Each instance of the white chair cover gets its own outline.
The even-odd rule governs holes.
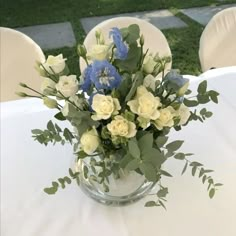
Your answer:
[[[0,50],[1,62],[0,78],[1,80],[1,101],[6,101],[19,99],[20,97],[15,94],[15,92],[20,90],[18,83],[23,82],[39,91],[40,85],[42,80],[39,75],[35,68],[36,62],[37,61],[43,62],[45,59],[44,55],[40,47],[30,38],[22,33],[12,29],[0,27],[1,51]]]
[[[113,41],[111,40],[113,39],[109,38],[109,33],[111,29],[111,28],[116,27],[121,28],[129,26],[131,24],[138,24],[140,28],[140,34],[143,34],[144,36],[145,41],[144,46],[144,50],[145,52],[148,48],[149,49],[149,53],[153,53],[154,55],[159,52],[159,56],[170,56],[171,58],[171,53],[168,42],[163,34],[160,30],[150,23],[144,20],[133,17],[117,17],[104,21],[96,26],[89,32],[84,41],[84,44],[87,49],[92,45],[96,44],[95,32],[99,29],[101,30],[104,36],[106,42]],[[86,68],[86,64],[82,58],[80,58],[80,64],[81,72]],[[171,67],[171,63],[170,63],[166,66],[166,70],[169,70]]]
[[[236,66],[236,7],[232,7],[224,10],[215,15],[210,21],[205,28],[202,34],[200,39],[199,56],[201,64],[202,70],[203,72],[208,70],[213,67],[217,68],[229,66]]]

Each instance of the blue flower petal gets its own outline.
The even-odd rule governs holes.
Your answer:
[[[121,81],[121,77],[116,70],[116,68],[109,63],[109,62],[105,60],[103,61],[94,61],[92,65],[92,70],[90,76],[91,81],[92,81],[95,86],[97,90],[106,89],[113,90],[111,89],[116,88],[120,85]]]
[[[115,44],[116,48],[116,50],[115,55],[117,59],[119,59],[123,60],[127,58],[128,53],[128,49],[126,45],[124,43],[122,39],[122,36],[120,30],[117,28],[115,27],[110,31],[109,36],[112,36],[114,44]]]
[[[90,89],[92,82],[91,83],[91,78],[92,66],[90,65],[84,70],[83,75],[84,79],[84,83],[81,85],[81,89],[85,92],[86,92]]]

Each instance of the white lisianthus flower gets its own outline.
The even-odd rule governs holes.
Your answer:
[[[81,109],[83,108],[84,99],[83,101],[83,99],[78,97],[79,96],[73,95],[75,96],[72,96],[68,99],[72,102],[78,107]],[[68,116],[69,112],[69,105],[70,103],[72,107],[73,106],[70,102],[66,101],[65,104],[61,110],[62,113],[64,117]]]
[[[143,118],[150,120],[156,120],[160,115],[159,109],[157,108],[161,106],[160,99],[161,98],[156,97],[150,92],[148,92],[146,88],[143,86],[139,86],[137,89],[135,99],[128,102],[127,104],[130,108],[131,111],[136,114]]]
[[[156,60],[155,62],[153,56],[149,55],[150,56],[147,56],[144,58],[143,71],[148,74],[151,74],[154,70],[155,67],[157,63]]]
[[[62,54],[60,54],[56,56],[49,55],[45,63],[42,63],[44,68],[46,69],[49,74],[54,74],[54,73],[58,74],[62,72],[65,68],[66,64],[65,63],[66,59],[65,57],[64,59]]]
[[[134,123],[129,121],[123,117],[119,115],[117,115],[111,123],[108,124],[107,127],[110,132],[112,136],[119,136],[123,137],[130,138],[135,136],[137,131]]]
[[[56,83],[51,79],[49,78],[44,77],[46,78],[43,78],[43,81],[41,85],[41,92],[46,95],[50,95],[51,93],[55,88]]]
[[[98,45],[93,45],[91,49],[88,53],[88,58],[91,60],[104,60],[108,58],[109,54],[109,49],[110,47],[106,45],[102,45],[96,44]]]
[[[170,127],[174,126],[174,119],[173,119],[176,113],[176,112],[173,107],[169,106],[165,108],[160,110],[160,115],[158,119],[154,121],[154,124],[158,130],[162,130],[164,126],[165,127]]]
[[[43,99],[44,105],[51,109],[56,108],[57,108],[58,104],[56,100],[46,97],[43,97]]]
[[[57,91],[61,92],[65,97],[69,97],[73,96],[77,93],[79,88],[78,84],[78,80],[76,79],[76,75],[70,75],[68,76],[60,76],[59,81],[56,85],[55,88],[56,86]]]
[[[176,112],[176,116],[179,116],[180,120],[178,124],[179,125],[184,125],[188,120],[191,114],[189,108],[183,104],[181,104],[179,108]]]
[[[94,95],[92,103],[92,109],[94,110],[96,114],[91,116],[92,119],[95,120],[99,120],[103,119],[105,120],[110,118],[112,114],[113,115],[114,115],[118,114],[118,110],[122,109],[121,108],[119,101],[117,98],[113,98],[110,96],[108,96],[100,94],[95,94],[97,95]]]
[[[143,85],[147,88],[149,88],[153,90],[154,92],[156,88],[156,83],[157,79],[153,76],[150,74],[149,74],[144,78]]]
[[[95,152],[98,147],[100,142],[97,131],[94,127],[93,129],[82,134],[80,141],[82,150],[89,155],[91,155]]]

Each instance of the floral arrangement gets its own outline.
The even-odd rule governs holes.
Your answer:
[[[156,195],[156,200],[147,202],[145,206],[161,206],[165,207],[164,202],[169,189],[161,185],[160,179],[165,176],[171,177],[171,174],[163,169],[163,163],[172,157],[184,162],[183,174],[188,166],[192,168],[192,176],[198,175],[208,185],[209,197],[213,197],[217,188],[221,183],[215,183],[209,174],[212,170],[205,169],[201,163],[188,160],[192,153],[185,153],[178,151],[183,143],[182,139],[168,143],[168,134],[171,129],[179,130],[190,122],[198,120],[202,122],[213,114],[204,107],[199,111],[188,108],[211,102],[217,103],[218,92],[211,90],[207,92],[207,80],[199,84],[196,96],[189,96],[191,92],[188,88],[189,80],[180,75],[177,70],[167,71],[166,66],[172,59],[167,57],[162,58],[157,54],[153,54],[143,50],[145,38],[140,32],[139,26],[134,24],[122,29],[112,28],[109,34],[111,39],[109,43],[105,42],[103,34],[98,30],[95,35],[97,44],[87,48],[83,45],[78,45],[78,55],[85,60],[87,66],[80,75],[71,75],[66,64],[66,59],[61,55],[48,57],[45,63],[37,63],[37,69],[43,78],[41,92],[37,91],[22,83],[21,86],[36,93],[36,96],[21,92],[17,94],[23,97],[39,97],[47,107],[58,110],[55,118],[61,121],[68,120],[72,126],[72,131],[67,128],[63,130],[55,123],[49,120],[46,130],[32,129],[33,138],[42,144],[46,145],[51,142],[64,144],[69,141],[73,145],[76,160],[89,159],[92,170],[96,173],[95,167],[100,166],[100,172],[95,175],[88,174],[88,170],[86,166],[81,170],[87,176],[103,186],[105,191],[109,191],[109,184],[108,177],[112,175],[119,179],[120,170],[134,171],[144,176],[148,182],[158,183],[160,187]],[[69,169],[69,175],[52,182],[52,186],[44,189],[47,194],[55,194],[60,187],[65,188],[66,184],[70,184],[72,179],[78,179],[79,172]],[[99,160],[93,158],[99,156]]]

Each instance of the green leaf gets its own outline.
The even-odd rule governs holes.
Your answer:
[[[169,150],[173,152],[179,149],[182,145],[184,141],[180,140],[175,140],[177,141],[174,141],[166,145],[166,147],[168,150],[169,152]]]
[[[62,132],[61,128],[56,124],[55,123],[55,127],[58,133]]]
[[[212,199],[214,197],[215,193],[215,189],[213,187],[209,192],[209,197]]]
[[[126,166],[126,169],[131,170],[129,171],[135,170],[139,167],[140,163],[140,160],[136,159],[131,160]]]
[[[213,90],[210,90],[208,93],[211,99],[214,103],[218,104],[218,97],[219,93]]]
[[[210,100],[207,94],[201,95],[203,94],[199,94],[198,96],[197,94],[197,99],[200,105],[201,104],[205,104],[209,102]]]
[[[140,170],[145,176],[148,181],[155,182],[157,179],[157,173],[156,169],[153,165],[149,163],[143,162],[142,164],[141,162],[139,169],[140,167]]]
[[[203,81],[199,84],[199,85],[197,90],[199,94],[205,94],[207,89],[207,81],[205,80]]]
[[[33,133],[31,134],[39,135],[37,134],[42,134],[44,132],[42,130],[38,129],[34,129],[30,131]]]
[[[135,94],[138,87],[143,84],[143,76],[142,72],[139,71],[135,74],[131,89],[130,90],[128,94],[125,99],[126,102],[132,99],[132,98]]]
[[[203,175],[202,182],[204,184],[207,178],[207,176],[205,175]]]
[[[181,174],[182,175],[186,172],[188,165],[188,163],[187,160]]]
[[[223,184],[219,183],[217,183],[213,185],[216,187],[221,186],[223,186]]]
[[[159,150],[154,148],[150,148],[150,149],[147,150],[147,148],[142,154],[142,159],[146,161],[144,162],[149,162],[156,167],[160,167],[162,163],[164,163],[166,159],[163,154]]]
[[[119,163],[121,168],[125,168],[129,162],[133,159],[131,155],[129,153],[125,155],[120,162],[121,163]]]
[[[192,169],[192,176],[196,176],[195,175],[197,169],[197,166],[194,166]]]
[[[44,192],[50,195],[51,195],[56,193],[58,189],[56,188],[50,187],[52,188],[44,188]]]
[[[151,133],[147,133],[138,140],[138,144],[141,151],[141,152],[147,150],[147,149],[151,149],[153,145],[153,134]]]
[[[47,129],[53,133],[56,134],[56,130],[54,126],[54,125],[51,120],[47,123]]]
[[[165,198],[167,196],[168,192],[168,188],[164,188],[160,189],[157,193],[157,196],[160,198]]]
[[[171,174],[166,171],[162,170],[160,170],[160,173],[165,176],[169,177],[173,177]]]
[[[72,141],[74,137],[73,135],[68,128],[65,128],[63,134],[66,140],[69,141],[72,145]]]
[[[205,113],[205,117],[209,118],[214,114],[212,112],[208,111]]]
[[[168,137],[166,136],[160,136],[156,139],[156,143],[159,148],[163,147],[166,143],[168,139]]]
[[[155,201],[149,201],[145,203],[145,207],[149,207],[158,206]]]
[[[179,153],[175,154],[174,158],[180,160],[184,160],[185,158],[185,154],[183,153]]]
[[[128,144],[129,153],[135,158],[140,158],[140,152],[137,142],[133,141],[135,140],[133,139],[129,141]]]
[[[195,162],[191,162],[190,166],[197,166],[195,167],[203,166],[201,163],[194,161]]]
[[[166,210],[166,208],[164,204],[160,199],[159,201],[158,201],[161,206]]]
[[[185,98],[184,97],[184,102],[183,100],[184,105],[188,106],[186,107],[191,107],[198,106],[199,105],[198,101],[194,100],[189,100]]]
[[[57,113],[54,117],[59,120],[62,121],[66,120],[66,119],[60,111],[59,113]]]

